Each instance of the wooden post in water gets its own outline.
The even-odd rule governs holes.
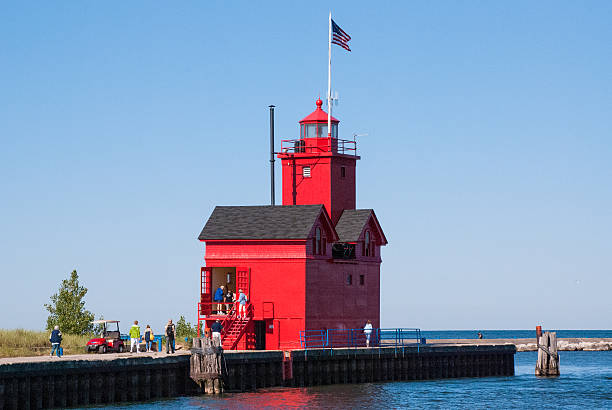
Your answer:
[[[190,376],[200,387],[206,394],[219,394],[223,392],[222,371],[221,363],[222,355],[222,349],[218,339],[212,339],[205,337],[201,338],[193,338],[193,344],[192,353],[190,359]]]
[[[560,375],[559,366],[559,356],[557,350],[557,340],[555,332],[549,332],[541,333],[541,327],[538,326],[536,330],[536,334],[538,349],[538,357],[535,372],[535,376],[550,377],[555,377]]]

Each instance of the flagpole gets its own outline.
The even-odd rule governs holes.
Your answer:
[[[331,137],[331,114],[332,110],[331,91],[331,56],[332,34],[332,15],[330,10],[329,17],[329,58],[328,63],[329,61],[328,68],[328,108],[328,137]]]

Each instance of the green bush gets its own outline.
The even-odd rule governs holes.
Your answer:
[[[88,289],[80,285],[77,271],[73,270],[70,275],[70,278],[62,281],[58,292],[54,294],[50,297],[52,303],[44,305],[49,314],[47,321],[47,330],[52,330],[55,325],[59,325],[61,331],[68,334],[81,335],[87,334],[93,332],[93,326],[91,322],[94,320],[94,315],[89,311],[85,309],[85,302],[83,299],[86,294]]]
[[[197,325],[192,325],[189,321],[188,323],[182,314],[176,324],[176,335],[177,341],[182,341],[186,338],[188,338],[188,343],[190,343],[193,338],[197,336]]]

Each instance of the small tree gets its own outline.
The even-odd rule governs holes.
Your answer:
[[[192,339],[197,336],[197,326],[192,326],[190,322],[187,322],[182,314],[176,324],[176,334],[178,339],[186,338]]]
[[[70,334],[82,335],[91,332],[93,328],[92,322],[95,317],[91,312],[85,309],[85,303],[83,299],[88,290],[79,284],[79,278],[76,270],[73,270],[69,279],[63,280],[59,288],[59,292],[54,294],[50,297],[52,303],[44,305],[49,314],[47,321],[47,330],[53,329],[55,325],[59,325],[61,331]]]

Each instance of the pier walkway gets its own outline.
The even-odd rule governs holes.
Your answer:
[[[393,347],[314,349],[285,351],[225,351],[223,355],[222,376],[224,391],[244,391],[277,386],[294,387],[335,384],[470,377],[512,376],[514,372],[514,356],[516,349],[514,345],[466,344],[422,344],[418,346]],[[0,359],[0,409],[61,408],[155,400],[162,398],[200,394],[199,386],[190,378],[190,351],[179,351],[175,354],[157,353],[122,353],[70,355],[60,358],[47,356]]]

